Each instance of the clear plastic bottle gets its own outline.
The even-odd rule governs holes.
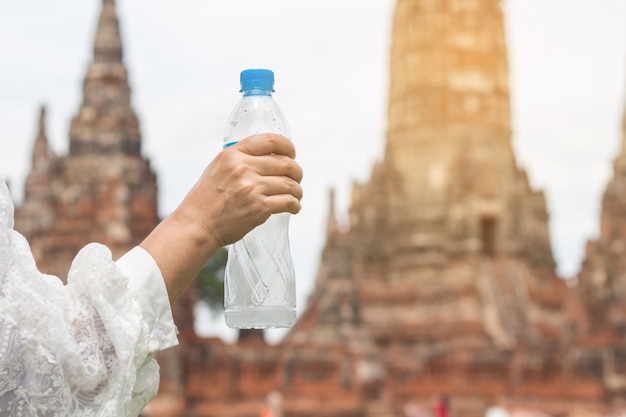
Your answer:
[[[296,310],[295,274],[290,251],[288,235],[289,213],[273,214],[265,223],[255,228],[242,239],[230,246],[225,274],[225,319],[228,326],[234,328],[273,328],[290,327],[295,322]],[[224,149],[251,135],[261,133],[275,133],[290,138],[290,130],[287,122],[272,96],[274,83],[274,75],[272,71],[264,69],[251,69],[242,71],[240,77],[242,98],[232,112],[227,124],[224,137]]]

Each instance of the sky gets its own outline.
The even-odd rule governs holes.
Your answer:
[[[385,139],[390,37],[394,0],[176,0],[117,0],[117,6],[134,107],[141,121],[144,155],[150,158],[159,178],[159,212],[163,217],[172,211],[219,150],[226,119],[239,98],[238,74],[244,68],[267,67],[276,72],[275,98],[289,120],[300,163],[305,171],[303,211],[290,220],[291,249],[298,278],[298,301],[301,311],[312,288],[324,242],[330,189],[335,188],[338,216],[345,222],[353,181],[366,182],[375,161],[382,159]],[[626,96],[626,0],[503,0],[510,64],[513,145],[518,164],[528,172],[532,187],[546,192],[553,250],[561,277],[574,277],[579,268],[586,240],[597,237],[601,197],[622,142],[621,128]],[[99,0],[1,0],[0,11],[0,175],[9,181],[17,204],[21,200],[41,103],[47,106],[47,134],[53,148],[60,154],[67,153],[69,124],[81,104],[81,84],[92,53],[93,37],[100,6]]]

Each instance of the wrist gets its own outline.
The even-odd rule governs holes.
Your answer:
[[[210,225],[205,223],[195,207],[180,206],[169,216],[164,221],[171,223],[167,226],[176,230],[176,233],[180,235],[181,243],[188,246],[197,255],[208,260],[220,247],[224,246],[217,237]]]

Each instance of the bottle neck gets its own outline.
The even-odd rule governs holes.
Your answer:
[[[247,88],[243,90],[241,90],[243,97],[256,96],[270,96],[271,98],[273,90],[272,89],[262,88],[258,88],[252,87],[254,88]]]

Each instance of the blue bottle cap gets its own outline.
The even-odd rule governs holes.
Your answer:
[[[242,71],[240,74],[240,84],[241,88],[240,92],[245,90],[256,89],[274,91],[274,75],[273,71],[266,69],[248,69]]]

